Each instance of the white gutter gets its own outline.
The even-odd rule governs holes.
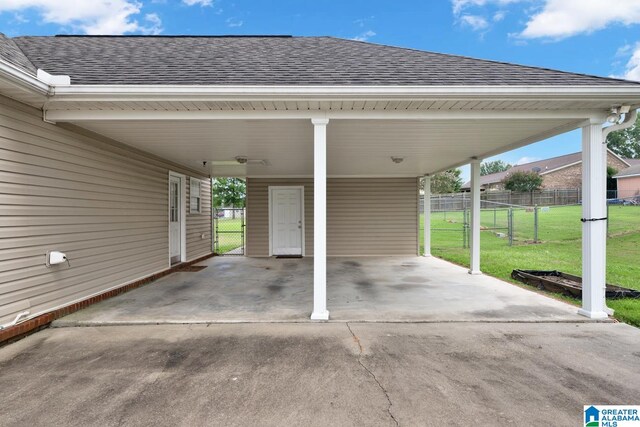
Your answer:
[[[0,59],[0,79],[7,81],[13,85],[25,90],[31,91],[41,95],[48,95],[51,89],[50,85],[40,80],[36,77],[8,62]]]
[[[212,99],[236,101],[241,100],[284,99],[290,100],[329,99],[351,100],[384,98],[385,99],[493,99],[510,100],[514,99],[533,100],[568,100],[588,98],[593,100],[615,98],[618,103],[628,100],[640,106],[640,85],[608,86],[593,87],[589,86],[506,86],[502,87],[490,86],[236,86],[152,85],[74,85],[56,88],[56,98],[62,101],[79,101],[96,99],[105,100],[150,99]]]

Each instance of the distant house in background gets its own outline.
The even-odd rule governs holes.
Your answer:
[[[514,166],[507,171],[481,176],[480,180],[481,188],[486,191],[497,190],[504,190],[502,183],[503,179],[512,172],[519,171],[532,171],[537,172],[544,177],[543,188],[548,189],[568,189],[581,187],[582,181],[582,159],[581,152],[579,152],[524,164]],[[640,163],[640,160],[636,160],[624,159],[618,156],[610,150],[608,150],[608,165],[619,171],[629,168],[635,160]],[[470,191],[470,182],[466,182],[462,187],[463,191]]]
[[[640,159],[631,159],[631,166],[622,171],[613,177],[617,179],[618,197],[621,198],[625,198],[629,197],[640,196]]]

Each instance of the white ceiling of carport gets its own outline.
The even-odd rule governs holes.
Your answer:
[[[418,176],[468,161],[473,156],[506,151],[519,142],[535,142],[536,137],[576,122],[575,119],[479,119],[475,120],[331,120],[328,126],[328,174],[335,176]],[[206,171],[214,176],[309,176],[313,174],[313,127],[310,121],[306,120],[132,120],[82,121],[78,125],[126,144],[195,169],[202,169],[202,161],[208,161]],[[210,165],[212,161],[232,160],[237,156],[245,156],[251,159],[265,159],[269,165],[223,166]],[[398,165],[391,161],[391,156],[403,157],[404,161]]]

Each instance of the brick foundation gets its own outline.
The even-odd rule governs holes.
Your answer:
[[[0,346],[16,341],[29,334],[36,332],[49,326],[52,321],[87,307],[96,303],[150,283],[160,278],[186,267],[210,258],[215,255],[212,253],[194,260],[180,264],[121,287],[103,293],[44,314],[29,320],[22,322],[3,330],[0,330]]]

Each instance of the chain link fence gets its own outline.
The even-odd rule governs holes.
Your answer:
[[[482,201],[481,206],[480,226],[483,233],[490,233],[497,238],[503,240],[506,245],[531,244],[539,242],[540,223],[539,219],[542,212],[547,212],[549,207],[533,207],[506,205],[492,202]],[[468,208],[459,210],[438,210],[432,211],[432,225],[431,229],[433,242],[441,246],[468,248],[470,243],[470,232],[471,212]]]
[[[244,208],[213,208],[214,234],[214,252],[219,255],[244,255],[245,251],[245,214],[246,212]]]

